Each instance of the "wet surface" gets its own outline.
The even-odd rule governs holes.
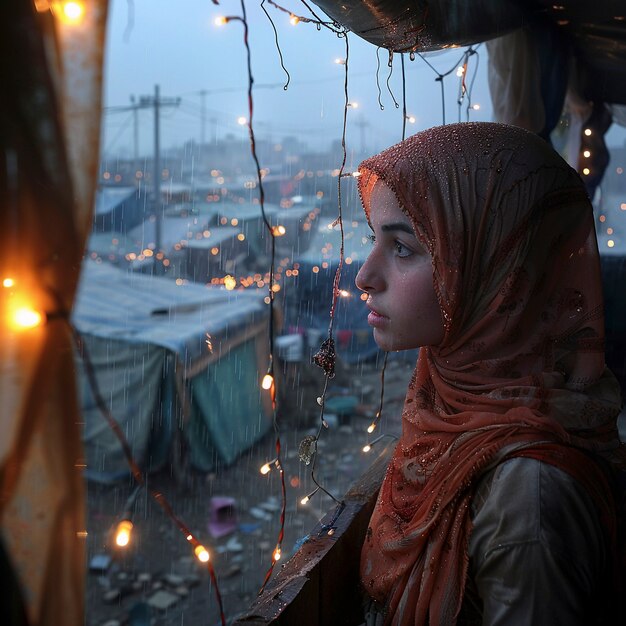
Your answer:
[[[110,565],[99,563],[100,571],[89,571],[87,581],[86,626],[129,624],[133,626],[156,625],[219,624],[219,610],[207,568],[197,560],[181,532],[142,489],[134,505],[132,542],[124,551],[112,549],[114,527],[135,487],[130,481],[116,486],[88,485],[88,562],[99,554],[112,557]],[[270,564],[280,528],[280,478],[276,469],[263,477],[258,469],[274,456],[275,436],[271,432],[229,467],[219,467],[211,474],[201,474],[189,468],[182,472],[161,472],[149,477],[150,487],[165,494],[176,512],[210,552],[223,600],[227,622],[246,609],[256,596]],[[354,372],[339,372],[336,383],[343,383],[360,399],[353,415],[339,416],[322,435],[318,444],[316,477],[335,497],[340,498],[369,465],[375,456],[362,453],[361,448],[367,440],[367,430],[377,407],[380,389],[380,373],[374,365],[367,365],[354,376]],[[311,468],[298,458],[300,440],[317,431],[316,418],[302,418],[294,406],[280,423],[287,494],[285,529],[280,566],[297,550],[304,537],[334,504],[329,497],[318,491],[304,507],[299,501],[315,488],[310,476]],[[402,402],[413,367],[413,363],[389,360],[385,383],[385,404],[379,432],[398,435]],[[208,529],[212,497],[227,496],[235,499],[236,531],[214,539]],[[309,382],[310,389],[304,389],[304,402],[311,402],[322,389]]]

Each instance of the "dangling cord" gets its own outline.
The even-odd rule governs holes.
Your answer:
[[[472,108],[472,97],[474,84],[477,74],[479,68],[480,60],[480,56],[477,50],[473,50],[473,53],[476,57],[476,63],[474,67],[474,71],[470,83],[468,91],[468,100],[466,112],[466,118],[469,122],[470,109]]]
[[[383,363],[381,371],[381,383],[379,404],[377,412],[374,420],[370,425],[367,430],[368,434],[372,434],[377,427],[380,421],[382,414],[384,398],[385,380],[385,375],[388,357],[388,352],[385,352]]]
[[[273,425],[276,438],[276,458],[275,463],[280,475],[282,500],[280,520],[280,527],[276,547],[272,555],[272,560],[267,572],[262,586],[259,591],[260,596],[271,576],[276,562],[280,559],[282,542],[284,535],[284,529],[286,505],[286,494],[284,470],[282,464],[280,435],[277,418],[277,410],[274,371],[274,288],[275,242],[275,235],[265,211],[265,198],[260,164],[257,155],[253,124],[253,86],[254,82],[251,65],[251,53],[248,36],[248,25],[245,4],[245,0],[241,0],[242,20],[244,31],[244,44],[247,56],[249,117],[248,126],[251,150],[256,169],[259,192],[259,200],[263,221],[271,239],[271,255],[269,285],[269,303],[270,307],[269,330],[269,364],[266,376],[270,378],[268,386],[271,398],[272,405]]]
[[[380,61],[379,52],[381,48],[379,45],[376,50],[377,65],[376,74],[376,84],[378,92],[378,103],[381,111],[385,109],[381,99],[381,91],[379,75],[380,71]]]
[[[274,32],[276,48],[279,56],[280,64],[287,78],[286,82],[283,87],[285,91],[287,90],[290,82],[290,75],[284,64],[283,57],[279,42],[277,29],[272,19],[264,5],[266,0],[262,0],[260,6],[263,11],[267,17],[271,25]]]
[[[399,108],[399,104],[396,100],[390,86],[390,80],[392,76],[393,70],[393,51],[389,49],[389,57],[388,61],[389,73],[386,82],[387,87],[389,94],[390,94],[396,108]]]
[[[407,119],[406,102],[406,85],[405,64],[404,53],[401,53],[401,62],[402,84],[403,113],[402,136],[402,140],[404,141],[406,134],[406,123]]]

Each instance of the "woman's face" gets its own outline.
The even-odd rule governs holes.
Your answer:
[[[367,320],[374,329],[374,338],[379,347],[386,351],[403,350],[440,344],[444,336],[442,316],[433,285],[433,273],[431,257],[418,241],[409,218],[402,211],[393,192],[380,181],[373,188],[370,203],[370,220],[373,232],[373,249],[356,277],[356,286],[368,294],[367,305],[371,311]]]

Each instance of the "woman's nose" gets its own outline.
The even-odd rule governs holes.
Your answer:
[[[377,270],[374,255],[371,253],[367,258],[359,270],[356,277],[355,282],[358,289],[368,293],[382,290],[381,289],[381,278]]]

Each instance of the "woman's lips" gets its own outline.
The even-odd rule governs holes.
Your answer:
[[[377,327],[381,326],[389,320],[389,318],[379,313],[373,309],[370,309],[370,312],[368,316],[368,323],[370,326]]]

